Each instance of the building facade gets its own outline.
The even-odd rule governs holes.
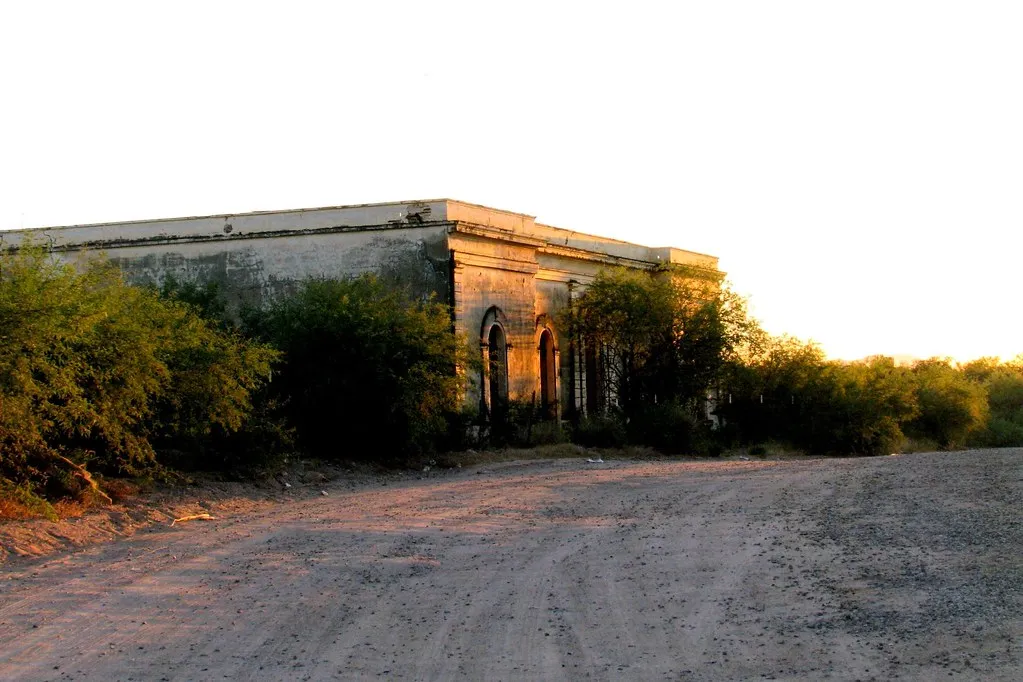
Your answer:
[[[599,355],[559,329],[558,319],[603,267],[621,267],[648,270],[671,264],[685,265],[718,274],[718,258],[670,247],[653,248],[540,224],[535,217],[452,200],[437,200],[333,207],[47,228],[0,233],[0,247],[15,247],[28,241],[47,247],[72,263],[100,252],[119,265],[129,282],[160,285],[168,276],[182,282],[219,282],[230,304],[253,303],[282,295],[306,278],[355,276],[373,272],[449,303],[455,332],[479,345],[484,370],[473,381],[466,400],[486,416],[514,400],[531,401],[552,419],[593,410],[601,402]]]

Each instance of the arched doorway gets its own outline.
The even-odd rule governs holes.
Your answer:
[[[546,419],[557,419],[557,370],[554,337],[549,329],[544,329],[540,336],[539,350],[540,368],[540,390],[542,415]]]
[[[490,405],[491,415],[495,420],[499,420],[505,416],[507,410],[508,392],[507,343],[504,331],[500,324],[495,324],[491,327],[488,337],[488,367],[489,371],[488,384],[488,391],[490,398]]]
[[[491,307],[485,315],[481,329],[481,345],[483,349],[483,367],[481,381],[481,413],[490,417],[491,421],[502,421],[507,414],[508,398],[508,345],[504,322],[504,316],[498,307]]]

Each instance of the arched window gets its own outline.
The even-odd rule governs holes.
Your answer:
[[[545,419],[557,419],[557,370],[554,337],[550,329],[544,329],[540,336],[539,350],[540,370],[540,382],[541,410]]]
[[[485,315],[481,329],[481,345],[483,349],[483,375],[481,379],[481,411],[493,420],[501,420],[506,416],[508,401],[508,347],[503,314],[496,306],[490,308]]]

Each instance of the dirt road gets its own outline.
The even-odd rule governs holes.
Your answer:
[[[689,463],[552,461],[478,467],[423,480],[371,485],[353,492],[328,488],[329,496],[262,509],[257,515],[153,529],[124,540],[42,560],[16,561],[0,570],[0,678],[133,680],[514,679],[677,680],[773,679],[1023,680],[1023,450],[1002,450],[847,460]]]

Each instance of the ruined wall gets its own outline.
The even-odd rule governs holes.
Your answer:
[[[491,309],[499,309],[507,348],[507,396],[513,400],[541,400],[541,336],[546,328],[553,334],[553,361],[544,362],[544,376],[555,376],[559,414],[566,416],[583,401],[587,379],[580,353],[564,331],[562,313],[604,267],[650,268],[679,263],[717,273],[717,258],[672,248],[654,248],[538,224],[532,216],[444,199],[425,201],[388,203],[36,229],[0,235],[0,248],[11,248],[27,240],[49,247],[60,257],[73,262],[101,252],[118,264],[130,282],[160,285],[170,277],[182,282],[219,282],[231,308],[273,299],[294,289],[298,282],[309,277],[345,277],[374,272],[421,295],[452,303],[453,328],[483,355],[488,342],[483,322]],[[491,388],[484,375],[474,376],[466,404],[478,406]]]
[[[441,301],[449,301],[449,257],[446,225],[401,227],[365,230],[322,230],[313,232],[227,235],[193,241],[185,238],[120,239],[55,246],[55,254],[67,261],[78,263],[97,257],[105,257],[119,266],[129,283],[160,285],[171,277],[180,282],[199,283],[215,282],[220,285],[230,308],[267,301],[293,290],[301,280],[314,277],[337,278],[372,272],[409,289],[418,296],[434,295]]]
[[[161,285],[169,276],[184,282],[218,282],[231,304],[256,304],[292,291],[300,280],[314,277],[337,278],[373,272],[410,288],[419,295],[435,294],[445,302],[448,296],[448,252],[446,248],[446,230],[442,227],[320,233],[214,241],[122,246],[107,250],[106,255],[121,268],[130,282]]]
[[[48,247],[58,256],[73,263],[100,253],[116,262],[132,283],[161,284],[168,276],[186,282],[219,282],[232,304],[253,303],[271,298],[293,288],[298,281],[310,277],[344,277],[374,271],[423,295],[432,292],[447,302],[449,294],[446,200],[261,212],[33,229],[0,235],[0,247],[11,248],[28,241]]]
[[[493,306],[503,314],[502,323],[506,336],[507,350],[508,393],[511,400],[528,400],[534,390],[538,367],[534,354],[534,337],[533,279],[532,274],[464,264],[455,269],[456,311],[456,331],[464,336],[474,348],[481,347],[484,317]],[[474,404],[479,402],[479,386],[475,384],[467,403]]]

